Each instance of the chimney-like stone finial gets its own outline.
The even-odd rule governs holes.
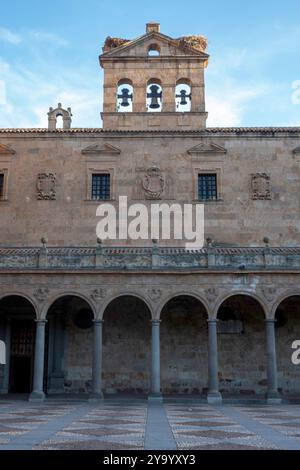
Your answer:
[[[146,24],[146,33],[156,32],[160,32],[160,23],[154,22],[150,22]]]

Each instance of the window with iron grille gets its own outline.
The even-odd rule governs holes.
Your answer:
[[[97,174],[92,174],[91,196],[93,200],[101,200],[110,199],[110,174],[104,173],[95,173]]]
[[[0,174],[0,199],[3,199],[4,195],[4,174]]]
[[[205,174],[198,174],[198,196],[199,200],[216,200],[217,198],[217,174],[213,173],[209,173]]]

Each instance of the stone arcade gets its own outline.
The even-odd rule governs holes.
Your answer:
[[[208,64],[205,37],[193,36],[174,39],[161,33],[158,23],[149,23],[145,34],[134,40],[107,38],[100,59],[104,74],[103,128],[71,128],[71,108],[49,108],[49,129],[0,129],[0,338],[6,345],[6,364],[0,366],[0,393],[29,393],[32,400],[43,400],[46,394],[86,393],[93,399],[116,393],[148,394],[160,400],[161,394],[192,394],[219,403],[223,397],[264,396],[271,403],[300,394],[300,369],[291,361],[293,341],[300,339],[300,245],[299,240],[300,128],[207,128],[203,72]],[[96,240],[96,209],[101,199],[115,204],[119,196],[128,196],[129,202],[142,201],[149,205],[152,200],[195,204],[200,201],[205,205],[205,247],[188,253],[179,240],[162,243],[133,241],[115,246],[112,242]],[[57,128],[57,116],[63,117],[63,128]]]

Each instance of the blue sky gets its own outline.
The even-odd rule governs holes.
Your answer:
[[[0,20],[0,127],[46,127],[48,108],[61,101],[65,107],[72,107],[74,127],[101,127],[100,113],[102,102],[102,71],[99,66],[98,56],[107,35],[128,38],[134,38],[144,33],[146,22],[156,21],[161,23],[161,32],[174,37],[191,34],[202,34],[208,38],[210,61],[206,74],[206,100],[210,126],[287,126],[300,125],[300,78],[300,0],[254,0],[246,2],[239,0],[212,0],[208,2],[173,0],[153,0],[145,2],[133,0],[58,0],[43,2],[36,0],[12,0],[1,3]]]

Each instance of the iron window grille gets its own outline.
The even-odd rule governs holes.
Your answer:
[[[92,192],[91,196],[93,200],[105,200],[110,199],[110,175],[108,174],[96,173],[98,174],[92,174],[92,183],[91,192]]]
[[[217,175],[214,173],[211,173],[207,174],[199,174],[198,177],[198,196],[199,200],[217,200]]]

